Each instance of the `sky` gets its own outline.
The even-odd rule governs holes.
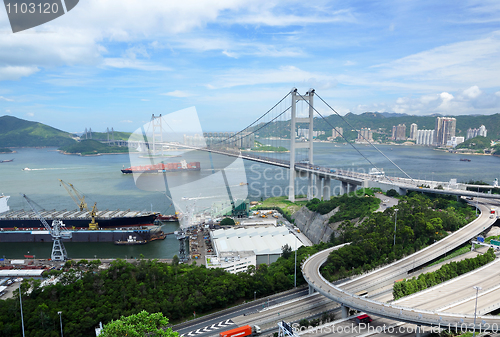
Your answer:
[[[437,1],[433,0],[335,1],[251,0],[194,1],[82,0],[72,11],[50,22],[22,32],[12,33],[5,8],[0,8],[0,114],[41,122],[69,132],[82,132],[86,128],[103,132],[108,127],[118,131],[132,131],[149,121],[152,115],[166,114],[191,107],[196,108],[204,131],[237,131],[254,121],[295,87],[303,94],[311,87],[341,114],[371,111],[403,113],[415,115],[441,114],[446,115],[491,114],[500,112],[500,2],[492,0]]]

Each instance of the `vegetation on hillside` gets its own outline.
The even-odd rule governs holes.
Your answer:
[[[108,133],[106,132],[89,132],[87,138],[85,137],[85,133],[80,136],[81,139],[90,139],[90,133],[91,135],[91,139],[96,140],[107,141],[108,139]],[[110,130],[109,137],[110,142],[114,137],[114,140],[128,140],[132,133],[128,132],[124,132],[114,131],[112,134]]]
[[[0,153],[12,153],[12,150],[7,148],[0,148]]]
[[[357,191],[346,194],[339,197],[334,197],[326,201],[320,201],[319,199],[315,198],[306,204],[306,206],[309,210],[317,212],[321,214],[326,214],[339,207],[338,211],[333,215],[330,218],[329,222],[332,223],[344,220],[350,220],[370,215],[374,211],[379,207],[380,199],[374,197],[374,192],[370,189],[362,189]]]
[[[469,139],[458,145],[457,145],[455,149],[457,149],[482,150],[489,148],[491,148],[491,139],[487,137],[479,136],[473,138]]]
[[[422,274],[409,280],[405,280],[395,283],[393,287],[393,293],[394,301],[402,297],[407,296],[444,282],[485,265],[495,259],[495,253],[491,247],[486,253],[475,257],[466,259],[456,262],[451,262],[442,266],[441,268],[436,271]]]
[[[90,155],[102,154],[111,153],[128,153],[130,148],[126,147],[110,146],[106,144],[100,143],[99,141],[91,139],[87,139],[74,144],[62,147],[59,150],[65,153],[73,154]]]
[[[57,147],[73,144],[77,141],[71,138],[71,134],[40,123],[23,120],[12,116],[2,116],[0,119],[0,144],[5,147],[37,147],[50,146]]]
[[[409,137],[411,124],[416,122],[419,130],[432,130],[435,128],[436,116],[413,116],[402,114],[395,114],[389,115],[385,113],[367,112],[357,115],[350,112],[343,117],[357,130],[361,128],[371,128],[374,134],[374,139],[377,138],[384,140],[392,136],[392,126],[400,124],[406,124],[406,137]],[[476,128],[482,125],[487,126],[489,138],[496,139],[500,138],[500,114],[492,115],[460,116],[454,116],[457,120],[456,131],[456,136],[466,136],[468,128]],[[331,115],[324,118],[330,123],[328,123],[320,117],[314,119],[314,129],[320,131],[331,132],[332,126],[344,128],[344,136],[350,140],[354,140],[357,136],[357,132],[352,130],[341,118],[336,115]],[[290,121],[276,121],[256,132],[261,138],[276,137],[289,138],[290,130]],[[256,126],[249,131],[254,131],[261,126]],[[336,139],[340,142],[346,142],[341,138]]]
[[[408,196],[402,196],[398,205],[396,237],[396,245],[393,246],[395,215],[394,208],[389,208],[382,212],[373,213],[360,224],[354,224],[347,220],[343,221],[339,228],[339,236],[331,238],[332,243],[337,244],[351,242],[351,244],[332,252],[322,270],[324,276],[331,280],[343,278],[353,274],[357,274],[394,261],[421,249],[446,236],[448,231],[455,231],[471,221],[475,216],[473,209],[462,201],[456,201],[451,198],[434,197],[411,192]]]
[[[292,288],[294,284],[294,254],[289,254],[288,258],[281,257],[270,265],[262,264],[256,268],[251,266],[248,272],[232,274],[220,269],[208,269],[203,266],[161,263],[156,260],[140,260],[134,264],[121,260],[114,260],[108,270],[97,269],[98,264],[82,260],[78,264],[66,263],[65,271],[51,271],[50,275],[61,275],[60,282],[41,288],[40,281],[24,281],[21,286],[26,335],[44,337],[59,335],[59,320],[58,311],[62,311],[64,334],[72,337],[91,336],[99,322],[106,324],[121,317],[136,314],[144,310],[151,313],[160,312],[172,322],[176,322],[193,317],[193,312],[199,315],[232,306],[245,300],[253,300],[255,291],[258,298]],[[21,325],[18,294],[14,298],[0,301],[0,336],[21,337]],[[297,286],[305,283],[300,270],[300,261],[321,250],[328,248],[330,244],[321,244],[310,247],[300,247],[297,252]],[[33,290],[28,293],[30,286]]]
[[[257,141],[254,142],[254,147],[250,150],[257,152],[287,152],[290,151],[286,148],[281,146],[277,147],[263,144]]]

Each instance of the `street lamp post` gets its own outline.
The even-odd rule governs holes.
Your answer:
[[[294,274],[294,288],[296,288],[296,282],[297,266],[297,238],[295,238],[295,257]]]
[[[22,304],[21,287],[21,283],[19,283],[19,289],[20,305],[21,317],[22,323],[22,327],[23,337],[25,337],[24,326],[23,312],[22,308]]]
[[[254,291],[254,302],[256,299],[256,291]]]
[[[477,307],[478,291],[482,289],[482,288],[478,286],[476,286],[472,287],[476,290],[476,300],[475,304],[474,321],[474,328],[473,337],[475,337],[476,318]]]
[[[59,314],[60,320],[61,336],[62,337],[63,337],[63,333],[62,320],[62,316],[61,318],[62,311],[58,311],[57,313]]]
[[[394,209],[395,213],[395,221],[394,236],[394,242],[393,247],[395,247],[396,233],[397,219],[397,215],[398,209]]]

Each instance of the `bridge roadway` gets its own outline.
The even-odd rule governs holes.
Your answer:
[[[337,286],[331,284],[320,274],[319,269],[326,261],[329,254],[335,247],[317,253],[304,262],[302,269],[303,274],[310,287],[326,297],[347,307],[353,308],[382,317],[420,325],[440,326],[460,326],[463,322],[469,327],[473,326],[474,314],[461,314],[449,313],[441,311],[413,308],[391,303],[383,303],[354,295],[356,291],[375,289],[391,283],[396,279],[404,277],[411,270],[430,261],[459,246],[492,225],[497,220],[489,217],[489,210],[492,205],[498,206],[498,202],[491,200],[478,200],[478,206],[481,211],[481,215],[469,224],[461,229],[434,244],[415,253],[410,256],[367,274],[346,282]],[[482,325],[484,331],[484,324],[500,326],[500,318],[489,316],[483,316],[478,319],[476,326]]]

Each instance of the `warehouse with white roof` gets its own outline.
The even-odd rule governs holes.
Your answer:
[[[268,264],[276,261],[280,256],[282,252],[282,247],[287,244],[293,250],[297,249],[303,245],[301,241],[284,226],[275,227],[275,226],[255,226],[250,227],[243,227],[215,230],[210,233],[216,255],[232,252],[235,253],[243,251],[253,251],[256,256],[256,265],[264,263]]]

